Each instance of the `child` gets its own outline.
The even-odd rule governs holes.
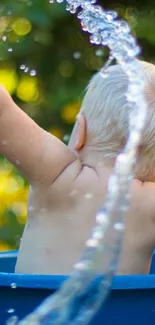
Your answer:
[[[21,171],[31,184],[28,203],[28,217],[21,244],[15,272],[20,273],[67,274],[71,272],[73,264],[78,260],[84,247],[85,242],[91,234],[91,230],[95,223],[95,215],[105,196],[108,178],[111,173],[116,157],[125,144],[128,134],[128,115],[129,109],[125,95],[128,83],[126,76],[119,66],[115,65],[108,69],[108,77],[104,80],[99,72],[94,76],[89,84],[81,109],[76,121],[68,147],[56,138],[36,125],[12,100],[3,87],[0,88],[0,152]],[[126,230],[120,263],[118,271],[119,274],[140,273],[148,273],[152,252],[155,246],[155,184],[148,182],[155,178],[155,156],[154,152],[155,134],[154,92],[155,82],[155,68],[152,64],[141,62],[146,82],[145,93],[148,104],[148,114],[147,123],[143,135],[143,140],[139,150],[137,163],[135,169],[135,177],[140,180],[133,180],[132,197],[130,207],[126,217]]]

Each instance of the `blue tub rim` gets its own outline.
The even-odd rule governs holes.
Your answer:
[[[55,290],[59,289],[63,282],[69,278],[69,276],[56,275],[52,275],[26,274],[22,274],[8,273],[0,272],[0,288],[5,287],[11,287],[15,282],[16,288],[39,289],[47,289],[51,290],[51,289]],[[112,290],[142,290],[155,289],[155,274],[148,275],[121,275],[113,277],[112,286]],[[0,258],[6,258],[8,259],[12,258],[16,258],[18,254],[18,251],[14,250],[15,251],[0,252]]]

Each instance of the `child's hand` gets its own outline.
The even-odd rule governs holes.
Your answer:
[[[0,153],[2,154],[18,168],[31,183],[52,183],[57,177],[70,163],[76,159],[76,156],[60,141],[49,133],[45,131],[41,128],[28,116],[15,104],[10,96],[4,88],[0,85]]]

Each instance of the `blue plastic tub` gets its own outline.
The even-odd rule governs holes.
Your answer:
[[[112,289],[111,293],[104,306],[100,310],[91,323],[91,325],[97,325],[101,324],[110,325],[138,325],[136,324],[145,325],[155,325],[155,274],[155,254],[152,263],[151,272],[152,274],[145,276],[114,276]],[[17,252],[11,252],[9,253],[4,253],[0,254],[0,280],[0,325],[4,325],[9,316],[13,315],[17,315],[20,319],[29,313],[49,295],[57,290],[66,278],[62,276],[49,276],[19,275],[13,274],[15,264],[17,255]],[[11,286],[14,287],[13,283],[16,283],[17,287],[12,289]],[[15,311],[10,314],[9,312],[11,309]]]

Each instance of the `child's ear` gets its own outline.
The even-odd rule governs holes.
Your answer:
[[[75,148],[73,148],[77,151],[80,151],[84,146],[86,142],[86,121],[83,115],[83,113],[82,115],[81,113],[77,115],[78,129],[77,136],[77,140],[75,146]]]

